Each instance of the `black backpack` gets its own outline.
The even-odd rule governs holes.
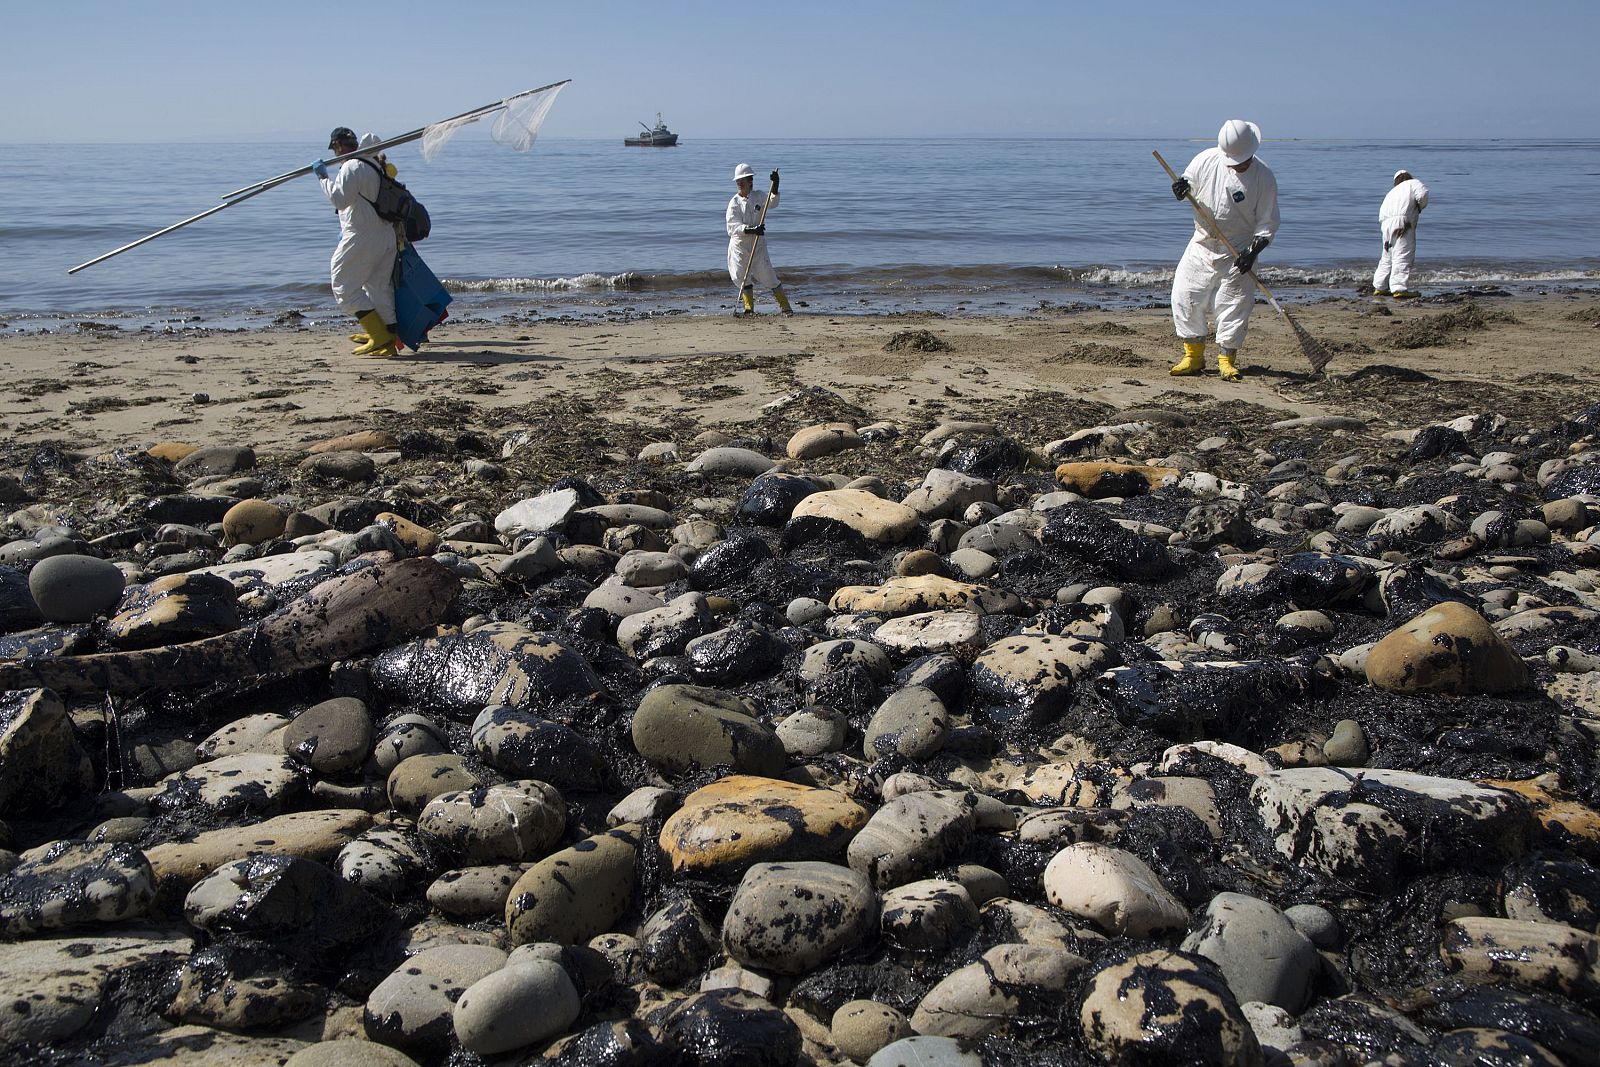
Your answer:
[[[404,184],[389,176],[384,167],[373,160],[363,157],[361,161],[373,167],[379,173],[379,191],[376,199],[370,200],[378,216],[383,220],[403,224],[405,237],[408,242],[414,243],[425,239],[431,231],[431,219],[425,207],[409,191]]]

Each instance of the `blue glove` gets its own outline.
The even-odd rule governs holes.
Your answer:
[[[311,165],[311,172],[320,179],[328,180],[329,176],[325,161],[319,159]]]

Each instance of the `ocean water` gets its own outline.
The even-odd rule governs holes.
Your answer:
[[[1161,301],[1192,224],[1188,208],[1174,201],[1151,148],[1179,169],[1208,142],[1070,139],[698,141],[689,130],[675,149],[627,148],[620,140],[542,139],[524,155],[467,132],[430,165],[409,145],[390,156],[433,217],[433,234],[418,250],[457,295],[455,317],[725,311],[733,305],[722,220],[736,162],[784,172],[781,202],[768,219],[771,256],[792,295],[813,310],[834,313],[959,309],[1004,313],[1074,302],[1121,306]],[[169,329],[266,324],[291,309],[317,320],[336,316],[326,272],[338,225],[314,180],[303,178],[70,277],[67,268],[220,202],[222,193],[308,163],[319,153],[315,144],[17,145],[0,147],[0,319],[9,331],[47,329],[86,319]],[[1379,253],[1376,211],[1396,169],[1405,166],[1430,186],[1432,200],[1419,231],[1420,287],[1484,284],[1524,288],[1568,284],[1600,288],[1600,223],[1591,198],[1600,169],[1600,141],[1268,142],[1259,155],[1278,175],[1283,228],[1262,262],[1264,278],[1295,300],[1361,287]]]

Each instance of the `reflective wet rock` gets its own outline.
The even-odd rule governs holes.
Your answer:
[[[1152,539],[1133,532],[1120,525],[1091,504],[1068,504],[1050,510],[1048,522],[1040,537],[1046,546],[1098,567],[1117,577],[1150,580],[1169,576],[1175,568],[1164,546]]]
[[[661,1022],[665,1044],[687,1063],[702,1067],[792,1067],[799,1062],[803,1045],[801,1034],[793,1021],[766,1001],[739,990],[716,990],[694,995],[671,1009]]]
[[[413,701],[455,712],[474,710],[490,704],[537,707],[572,698],[591,698],[603,691],[601,682],[582,655],[548,634],[536,634],[512,623],[493,623],[468,633],[421,640],[385,651],[374,659],[369,671],[374,685],[381,693],[403,695]]]

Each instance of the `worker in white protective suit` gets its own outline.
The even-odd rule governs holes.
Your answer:
[[[1203,373],[1208,310],[1213,315],[1220,377],[1235,382],[1242,376],[1234,361],[1246,335],[1257,288],[1251,272],[1256,259],[1276,234],[1279,223],[1276,177],[1256,155],[1261,135],[1257,125],[1236,118],[1222,125],[1216,148],[1203,151],[1192,160],[1171,189],[1179,201],[1190,195],[1212,212],[1222,233],[1238,252],[1236,257],[1196,214],[1195,231],[1175,272],[1171,300],[1175,331],[1184,348],[1184,358],[1170,369],[1172,376]]]
[[[770,172],[771,193],[754,191],[754,171],[748,164],[740,163],[733,172],[737,190],[729,202],[725,214],[725,225],[728,236],[727,263],[731,279],[741,286],[740,297],[745,314],[754,314],[754,285],[758,284],[771,289],[775,300],[785,315],[793,315],[792,308],[770,261],[764,237],[764,208],[768,211],[778,203],[779,171]]]
[[[324,193],[339,215],[341,235],[330,262],[333,294],[341,307],[357,318],[366,331],[365,343],[359,343],[360,335],[351,335],[359,344],[353,355],[390,359],[398,354],[394,331],[396,319],[393,272],[399,241],[395,225],[378,217],[373,204],[379,193],[379,167],[386,165],[358,157],[344,162],[335,173],[320,160],[311,168],[320,181]],[[371,133],[359,143],[350,128],[338,127],[330,134],[329,150],[343,156],[355,152],[362,146],[379,143]]]
[[[1414,260],[1417,226],[1421,212],[1428,204],[1429,191],[1424,184],[1402,169],[1394,175],[1393,183],[1380,208],[1380,227],[1383,249],[1373,280],[1373,296],[1391,295],[1397,299],[1411,299],[1420,295],[1409,288],[1409,279]]]

